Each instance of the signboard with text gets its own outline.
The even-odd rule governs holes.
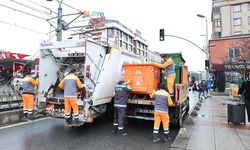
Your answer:
[[[217,71],[219,70],[223,70],[227,71],[236,70],[234,71],[245,69],[250,70],[250,63],[246,63],[244,64],[215,64],[211,66],[211,70]]]

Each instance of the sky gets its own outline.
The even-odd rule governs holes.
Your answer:
[[[139,30],[148,43],[149,49],[163,53],[181,52],[190,71],[204,71],[205,55],[200,49],[189,43],[180,39],[166,36],[164,41],[159,41],[159,29],[164,28],[166,34],[178,36],[189,40],[202,48],[205,44],[206,24],[205,18],[201,18],[197,17],[197,14],[201,14],[207,17],[208,25],[208,34],[209,40],[211,33],[211,6],[212,0],[141,0],[63,0],[63,3],[67,4],[79,10],[89,11],[91,12],[96,11],[103,12],[108,20],[109,19],[117,20],[134,31]],[[50,13],[50,9],[57,13],[58,3],[56,0],[49,2],[45,0],[5,0],[0,2],[0,49],[6,50],[8,51],[33,55],[39,51],[39,46],[40,42],[49,40],[49,35],[54,35],[55,32],[48,33],[54,30],[46,20],[56,15],[44,15]],[[74,9],[62,4],[63,14],[76,13]],[[26,7],[27,6],[40,11],[40,14]],[[67,33],[63,33],[63,39],[68,37]],[[29,14],[19,13],[18,9]],[[56,19],[52,19],[53,24],[56,25]],[[65,18],[65,22],[70,21],[69,18]],[[56,41],[55,36],[53,36],[52,41]],[[38,6],[40,5],[45,7]]]

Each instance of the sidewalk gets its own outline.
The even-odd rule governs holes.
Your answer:
[[[203,101],[199,111],[198,111],[198,116],[193,117],[194,121],[194,125],[184,125],[184,129],[187,133],[188,138],[184,138],[178,135],[177,137],[171,146],[170,150],[250,150],[250,125],[246,120],[246,125],[243,124],[241,125],[228,124],[227,117],[227,103],[233,103],[233,101],[229,100],[229,96],[222,94],[211,93],[212,97]]]

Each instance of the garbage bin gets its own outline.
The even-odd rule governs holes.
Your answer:
[[[126,64],[124,65],[123,65],[125,69],[125,76],[124,76],[126,81],[129,80],[130,80],[130,84],[129,84],[132,88],[131,93],[140,94],[150,94],[154,91],[152,90],[156,90],[158,85],[160,81],[160,68],[152,64]]]

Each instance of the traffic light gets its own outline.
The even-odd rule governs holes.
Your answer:
[[[205,60],[205,70],[209,70],[210,68],[210,64],[209,60]]]
[[[164,29],[160,29],[160,41],[164,41]]]

